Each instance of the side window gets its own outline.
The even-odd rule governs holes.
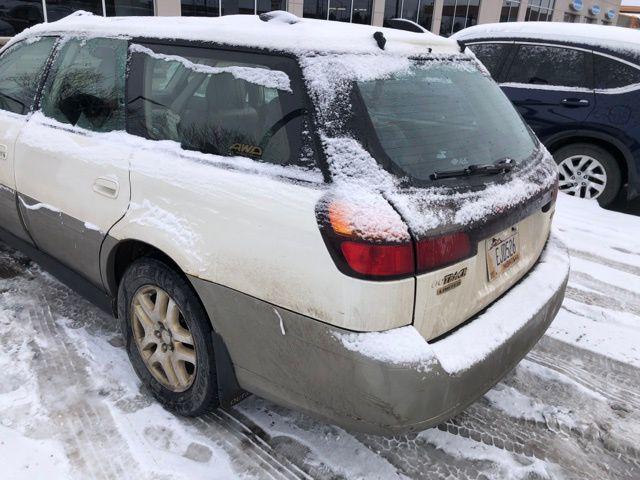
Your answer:
[[[41,104],[42,110],[45,115],[58,121],[98,132],[105,132],[125,129],[125,83],[127,52],[127,41],[119,39],[95,38],[93,39],[69,39],[64,42],[54,62],[50,77],[45,88]]]
[[[594,74],[595,88],[600,89],[609,89],[623,87],[636,84],[640,84],[640,70],[631,66],[605,56],[594,54]]]
[[[134,53],[133,69],[143,72],[139,91],[132,96],[138,99],[129,106],[129,116],[133,133],[155,140],[172,140],[180,143],[183,148],[221,156],[240,156],[280,165],[312,166],[314,162],[303,155],[302,133],[305,129],[306,115],[299,93],[292,90],[290,77],[275,64],[272,69],[262,55],[240,54],[230,57],[228,52],[218,52],[204,48],[170,47],[153,47],[156,51],[135,44],[130,47]],[[158,49],[170,51],[171,54],[157,53]]]
[[[591,53],[567,48],[524,44],[519,46],[518,50],[509,70],[506,81],[511,83],[534,84],[556,86],[591,88]]]
[[[43,72],[56,39],[52,37],[44,37],[35,41],[25,40],[9,48],[0,58],[0,109],[19,114],[26,114],[32,107]]]
[[[508,50],[511,44],[489,43],[469,45],[469,48],[484,65],[490,73],[494,79],[496,79],[504,57]]]

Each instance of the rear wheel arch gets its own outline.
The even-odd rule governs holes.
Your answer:
[[[247,395],[239,386],[236,378],[234,365],[222,336],[215,331],[206,307],[199,294],[186,274],[176,261],[160,249],[148,243],[133,239],[114,241],[109,245],[103,245],[102,259],[104,281],[114,301],[114,314],[118,317],[118,308],[117,301],[119,287],[125,273],[130,266],[141,258],[151,258],[161,262],[173,270],[184,279],[204,313],[207,317],[212,329],[212,340],[214,350],[218,392],[217,401],[222,407],[229,407]]]
[[[111,245],[102,246],[108,251],[103,252],[103,270],[104,282],[110,293],[115,297],[121,280],[128,267],[136,260],[143,257],[150,257],[161,261],[166,264],[180,274],[184,275],[184,271],[180,267],[171,257],[158,248],[148,243],[139,240],[131,239],[126,239]]]

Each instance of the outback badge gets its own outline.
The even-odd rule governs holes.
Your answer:
[[[462,279],[466,276],[467,272],[467,266],[461,269],[451,273],[447,274],[439,280],[433,283],[433,288],[437,288],[437,295],[443,294],[461,285]]]

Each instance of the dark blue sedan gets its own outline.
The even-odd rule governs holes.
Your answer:
[[[598,200],[602,206],[610,204],[617,196],[626,183],[629,200],[640,195],[640,32],[617,27],[580,24],[527,22],[519,23],[480,25],[459,32],[453,37],[470,48],[483,63],[530,126],[553,155],[559,167],[561,191],[579,197]]]

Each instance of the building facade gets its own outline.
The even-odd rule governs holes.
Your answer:
[[[9,37],[36,23],[57,20],[77,10],[85,10],[100,15],[112,16],[129,15],[162,15],[213,16],[233,14],[256,14],[273,10],[285,10],[303,17],[383,26],[388,18],[405,18],[416,22],[432,32],[447,36],[463,28],[481,23],[524,21],[557,21],[605,24],[617,24],[621,0],[1,0],[0,5],[0,36]]]

